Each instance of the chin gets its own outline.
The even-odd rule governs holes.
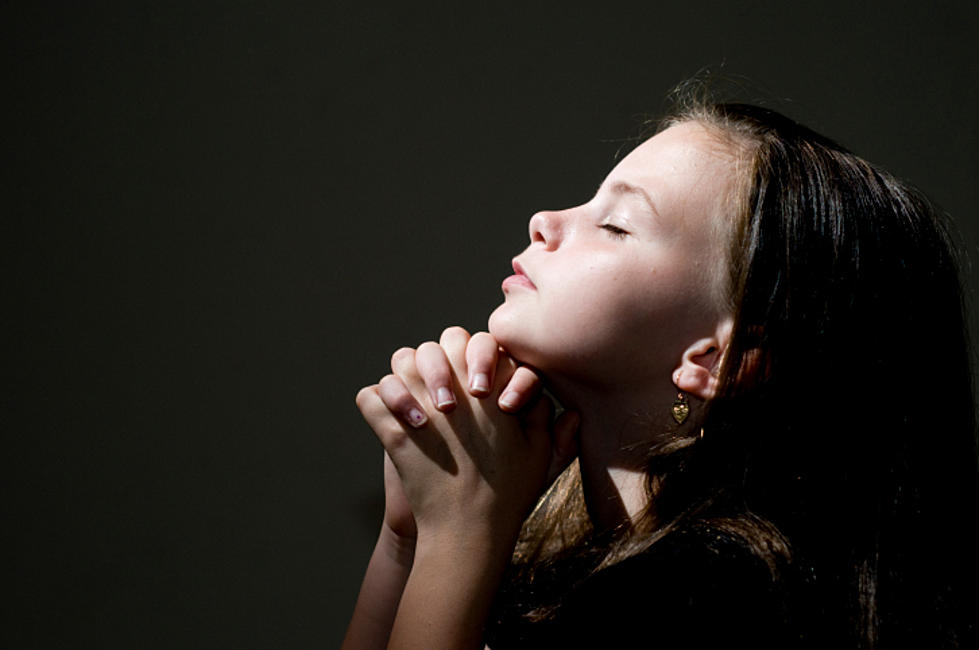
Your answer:
[[[576,345],[567,345],[568,337],[573,337],[575,333],[541,323],[534,313],[516,309],[513,304],[503,303],[492,312],[488,320],[488,331],[505,351],[517,361],[533,368],[543,375],[552,376],[588,376],[595,368],[596,357],[583,352],[581,342],[575,337]]]
[[[509,350],[513,340],[512,324],[505,314],[500,312],[505,311],[506,305],[505,303],[495,309],[490,315],[488,321],[487,330],[497,341],[500,345]]]
[[[512,314],[507,313],[507,306],[506,302],[495,309],[489,317],[488,326],[488,331],[507,352],[518,361],[537,367],[537,360],[532,347],[528,345],[525,329],[526,323],[521,329],[521,321]]]

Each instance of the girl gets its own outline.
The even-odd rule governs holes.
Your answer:
[[[357,404],[385,448],[386,513],[344,647],[502,648],[655,646],[691,648],[741,641],[755,647],[974,647],[974,561],[966,531],[978,500],[971,377],[958,276],[945,221],[913,190],[838,145],[770,110],[745,105],[690,103],[614,167],[590,202],[568,210],[536,213],[530,222],[530,246],[513,261],[514,274],[503,281],[504,302],[490,317],[488,335],[448,328],[440,340],[394,353],[391,374],[357,394]],[[540,382],[565,409],[556,420]]]

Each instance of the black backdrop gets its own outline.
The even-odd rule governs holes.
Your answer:
[[[3,173],[4,433],[5,577],[4,648],[305,648],[338,645],[380,520],[380,448],[352,405],[356,389],[381,377],[394,348],[435,337],[448,323],[483,329],[512,256],[525,245],[526,221],[536,208],[568,206],[589,197],[642,113],[660,110],[668,88],[706,66],[750,79],[751,92],[917,184],[956,217],[969,250],[976,249],[977,97],[975,44],[979,33],[972,3],[745,2],[559,4],[549,9],[334,2],[3,3]]]

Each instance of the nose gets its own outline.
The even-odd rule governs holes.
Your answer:
[[[554,250],[558,245],[561,237],[562,227],[561,220],[557,212],[550,211],[542,211],[533,215],[529,223],[529,232],[531,244],[538,243],[543,243],[546,250]]]

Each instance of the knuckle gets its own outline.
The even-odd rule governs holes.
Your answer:
[[[403,428],[393,426],[386,429],[383,434],[383,441],[382,443],[386,449],[390,451],[396,451],[403,447],[409,439]]]
[[[490,362],[494,361],[498,353],[498,347],[495,340],[488,333],[480,332],[473,336],[469,341],[468,352],[475,361],[484,362]]]
[[[436,382],[446,383],[452,374],[444,351],[440,345],[434,342],[426,342],[419,347],[416,359],[419,372],[423,377],[427,383]]]
[[[435,356],[441,353],[441,346],[437,343],[433,341],[425,341],[418,346],[416,355]]]
[[[440,365],[430,369],[424,373],[424,379],[427,385],[434,387],[446,386],[451,383],[452,377],[451,371],[444,365]]]
[[[404,384],[400,377],[393,375],[387,375],[380,380],[379,389],[381,400],[388,412],[408,422],[412,420],[411,413],[414,408],[422,411],[422,407]]]
[[[523,388],[531,388],[538,382],[539,378],[535,372],[524,366],[518,366],[515,371],[511,382]]]
[[[373,385],[369,386],[366,386],[360,389],[356,395],[355,400],[356,405],[360,410],[364,409],[370,397],[377,385]]]
[[[485,346],[495,352],[499,349],[499,344],[493,335],[486,331],[481,331],[476,333],[473,337],[479,344]]]
[[[386,405],[391,406],[397,406],[403,404],[411,399],[410,393],[404,385],[400,378],[393,374],[389,374],[382,378],[378,385],[381,396]]]
[[[414,356],[415,350],[410,347],[405,346],[398,349],[393,353],[391,357],[392,363],[403,360],[403,359]]]
[[[469,339],[469,334],[465,329],[460,326],[451,326],[442,331],[440,341],[444,343],[452,341],[467,340]]]
[[[378,385],[382,390],[389,392],[400,387],[401,383],[400,379],[395,374],[388,374],[381,378]]]
[[[407,435],[402,427],[392,421],[379,424],[373,427],[374,432],[377,437],[386,451],[394,451],[404,446],[407,439]]]
[[[492,335],[485,331],[480,331],[475,333],[471,336],[471,340],[473,344],[485,344],[491,341],[495,346],[495,339],[493,339]]]
[[[469,336],[468,332],[460,326],[452,326],[443,331],[442,335],[439,342],[444,351],[446,356],[453,365],[458,367],[464,362]]]
[[[396,372],[409,366],[414,363],[415,353],[415,348],[403,347],[397,350],[392,354],[391,361],[391,367],[392,371]]]

